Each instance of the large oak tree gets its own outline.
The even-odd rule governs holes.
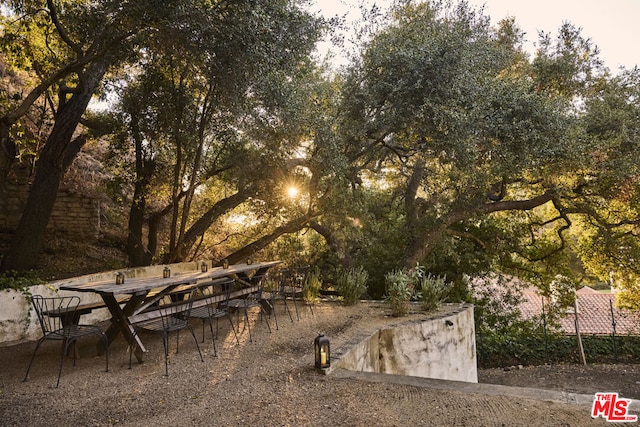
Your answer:
[[[488,18],[465,3],[439,2],[410,2],[394,10],[393,19],[373,35],[348,72],[343,92],[341,127],[346,152],[362,178],[384,180],[379,187],[396,215],[396,225],[388,236],[396,239],[376,242],[395,254],[397,266],[412,267],[419,263],[460,276],[474,269],[497,269],[525,276],[546,276],[544,283],[571,269],[569,250],[577,252],[573,233],[592,227],[607,235],[608,246],[616,246],[624,235],[635,239],[639,213],[633,202],[620,205],[620,187],[633,199],[638,192],[638,149],[635,125],[625,119],[635,111],[633,91],[621,92],[598,61],[597,50],[568,22],[561,27],[555,39],[543,34],[536,54],[531,60],[522,49],[523,36],[511,19],[491,28]],[[616,99],[609,96],[607,105],[601,100],[609,89],[619,94]],[[375,188],[365,180],[360,192],[371,192]],[[390,215],[365,217],[361,220],[388,220]],[[370,246],[360,251],[365,258],[373,253]]]

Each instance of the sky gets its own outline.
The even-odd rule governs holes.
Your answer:
[[[563,22],[567,21],[582,29],[582,36],[591,39],[600,49],[600,57],[614,73],[621,65],[630,68],[640,64],[640,50],[636,45],[640,40],[640,0],[472,0],[468,0],[469,4],[475,7],[485,6],[484,14],[490,16],[493,24],[508,16],[513,16],[520,28],[524,31],[528,49],[533,52],[533,43],[537,41],[539,30],[550,33],[554,38]],[[355,19],[359,17],[358,4],[363,2],[384,7],[392,2],[388,0],[317,0],[311,10],[319,11],[326,16],[348,13],[348,19]]]

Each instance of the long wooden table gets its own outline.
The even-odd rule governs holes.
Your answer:
[[[143,362],[143,356],[146,350],[138,335],[134,333],[132,323],[144,318],[147,310],[178,287],[185,288],[209,285],[219,279],[231,279],[245,286],[233,291],[231,297],[237,297],[258,291],[257,284],[253,279],[264,275],[272,267],[281,263],[281,261],[273,261],[248,264],[239,264],[231,265],[227,268],[217,267],[211,268],[207,272],[175,273],[167,278],[125,278],[124,283],[117,285],[115,277],[111,280],[105,280],[80,284],[71,284],[60,286],[60,290],[99,293],[112,316],[110,325],[105,332],[110,346],[119,333],[123,334],[139,362]],[[129,299],[122,307],[116,295],[130,295]],[[97,351],[101,354],[104,350],[99,342]],[[225,298],[221,295],[219,299]]]

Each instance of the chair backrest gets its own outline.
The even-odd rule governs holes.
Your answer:
[[[310,266],[306,265],[308,266],[299,267],[295,269],[292,275],[295,286],[300,287],[304,287],[306,283],[306,279],[309,271],[310,270]]]
[[[218,301],[225,305],[230,299],[230,295],[234,281],[233,279],[229,279],[222,281],[216,281],[215,285],[209,286],[204,286],[198,289],[204,299],[206,300],[206,306],[209,311],[209,315],[213,314],[217,309],[218,303],[213,299],[219,295],[223,295],[222,301]],[[216,288],[220,286],[222,287],[222,292],[218,292]]]
[[[289,270],[286,268],[282,268],[269,273],[273,276],[272,279],[274,287],[273,291],[278,292],[283,295],[285,287],[287,283],[289,276]]]
[[[78,296],[48,297],[44,297],[40,295],[32,295],[31,300],[37,315],[42,331],[45,336],[63,329],[65,325],[70,325],[81,300]]]
[[[267,281],[267,273],[259,274],[252,275],[250,279],[253,286],[257,286],[258,288],[256,292],[247,296],[250,298],[261,299],[264,288]]]
[[[177,319],[188,321],[193,304],[195,293],[197,292],[197,288],[176,292],[166,296],[158,302],[158,312],[165,328],[171,327],[175,325]]]

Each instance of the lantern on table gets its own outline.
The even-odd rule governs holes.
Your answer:
[[[116,275],[116,284],[123,284],[125,280],[125,277],[123,272],[118,272]]]
[[[203,273],[208,271],[208,266],[206,262],[202,262],[201,265],[201,272],[203,272]]]
[[[324,334],[320,334],[314,339],[315,361],[315,367],[321,369],[325,369],[330,367],[330,345],[329,340]]]
[[[228,259],[225,258],[223,261],[223,268],[225,269],[229,268],[229,263]]]
[[[171,272],[168,266],[165,266],[163,270],[163,278],[169,278],[171,274]]]

